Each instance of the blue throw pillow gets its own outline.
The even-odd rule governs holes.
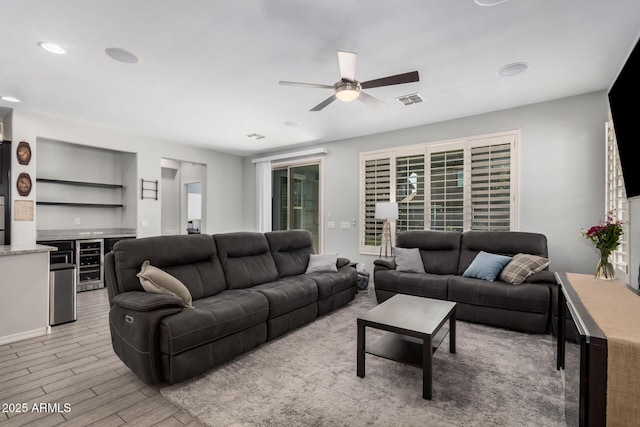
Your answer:
[[[463,276],[477,278],[489,281],[494,281],[498,276],[504,267],[511,261],[512,257],[488,253],[481,250],[463,274]]]

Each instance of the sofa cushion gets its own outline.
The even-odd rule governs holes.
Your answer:
[[[440,299],[447,299],[447,291],[449,275],[445,275],[426,273],[414,273],[400,272],[392,270],[381,270],[376,273],[374,286],[376,290],[382,290],[418,296]]]
[[[466,270],[479,252],[483,251],[512,257],[519,253],[525,253],[544,257],[548,257],[546,236],[542,234],[525,232],[505,231],[507,232],[495,231],[470,231],[462,233],[460,253],[457,274],[460,275]]]
[[[220,259],[227,283],[228,289],[242,289],[265,283],[273,282],[279,278],[279,274],[269,248],[268,241],[263,233],[251,232],[234,232],[214,235]]]
[[[402,248],[396,247],[394,250],[396,270],[402,272],[424,273],[425,272],[423,263],[420,254],[420,250],[416,248]]]
[[[162,236],[122,240],[116,243],[113,250],[116,275],[119,293],[130,291],[144,291],[137,276],[144,261],[149,260],[151,264],[161,269],[177,279],[187,287],[194,300],[214,295],[226,289],[225,276],[217,252],[216,244],[211,236],[201,234],[183,235]]]
[[[406,231],[398,233],[396,247],[407,248],[418,248],[423,262],[424,268],[427,273],[441,274],[456,274],[458,266],[458,258],[460,249],[461,237],[461,233],[452,231]]]
[[[269,310],[269,305],[265,296],[260,293],[241,290],[226,290],[214,296],[194,301],[194,310],[183,310],[176,314],[163,318],[160,324],[160,349],[163,354],[178,354],[184,351],[206,344],[267,321]]]
[[[518,285],[522,283],[530,276],[547,268],[550,262],[548,258],[527,254],[518,254],[513,257],[510,263],[505,266],[500,275],[500,280],[514,285]]]
[[[274,318],[311,304],[315,303],[318,298],[318,290],[315,281],[305,276],[295,276],[279,279],[277,281],[254,286],[247,290],[251,292],[258,292],[262,294],[267,298],[269,305],[269,314],[268,318]]]
[[[187,287],[177,279],[159,268],[152,266],[147,259],[142,265],[141,270],[138,274],[139,279],[142,286],[146,292],[155,293],[168,294],[176,297],[180,299],[185,307],[192,308],[192,297]]]
[[[456,276],[451,276],[448,285],[448,299],[452,301],[466,303],[471,305],[501,308],[518,311],[541,313],[548,313],[550,293],[548,286],[538,284],[523,284],[519,286],[513,286],[507,283],[499,281],[490,282],[481,279]]]
[[[489,252],[480,251],[466,270],[464,271],[463,276],[477,278],[489,281],[494,281],[498,276],[502,270],[512,259],[512,257],[488,253]]]
[[[318,299],[324,299],[347,289],[356,287],[358,276],[356,269],[351,266],[345,266],[340,268],[339,268],[337,272],[329,273],[317,273],[306,276],[316,281],[318,289]]]
[[[313,245],[313,238],[311,234],[308,230],[279,230],[265,233],[271,252],[273,258],[280,277],[286,277],[304,274],[308,264],[310,255],[315,253]]]
[[[333,272],[337,272],[337,258],[338,258],[336,254],[321,254],[323,255],[309,254],[309,262],[305,274],[320,273]]]

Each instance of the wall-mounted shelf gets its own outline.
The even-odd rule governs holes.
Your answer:
[[[58,184],[68,185],[83,186],[91,187],[110,188],[123,188],[123,185],[117,184],[111,184],[91,182],[77,181],[64,180],[43,178],[36,178],[37,182],[49,183]]]
[[[123,207],[123,204],[114,204],[92,203],[87,203],[65,202],[54,202],[37,201],[35,205],[67,206],[78,207],[107,207],[118,208]]]
[[[79,181],[42,178],[36,178],[37,182],[63,185],[66,186],[77,186],[98,188],[111,189],[120,189],[124,188],[123,185],[93,182]],[[73,207],[107,208],[119,208],[123,207],[123,204],[100,203],[74,202],[65,202],[43,201],[36,201],[36,205],[62,206]]]
[[[158,200],[158,184],[159,184],[158,180],[147,180],[141,179],[141,199],[151,199]]]

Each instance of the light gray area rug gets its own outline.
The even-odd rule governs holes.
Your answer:
[[[312,323],[236,358],[196,378],[161,389],[161,394],[186,410],[206,424],[217,426],[564,426],[562,379],[555,367],[555,342],[550,335],[532,335],[458,321],[456,354],[449,354],[447,337],[433,356],[433,397],[431,401],[422,399],[422,373],[420,369],[366,354],[366,377],[356,377],[356,317],[376,305],[374,294],[360,293],[352,303],[318,319]],[[367,327],[367,343],[372,342],[384,333]]]

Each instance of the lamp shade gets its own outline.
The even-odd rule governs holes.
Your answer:
[[[398,204],[394,202],[377,202],[375,206],[375,219],[398,219],[399,216],[398,211]]]

